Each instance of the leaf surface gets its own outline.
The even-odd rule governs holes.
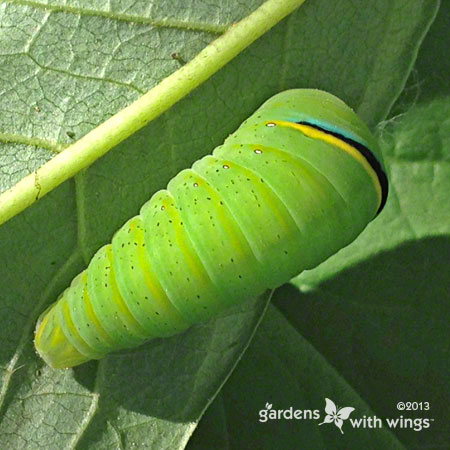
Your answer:
[[[436,0],[380,0],[375,7],[359,1],[308,0],[305,5],[274,28],[192,94],[94,164],[0,227],[1,342],[0,357],[2,371],[0,441],[1,448],[38,449],[184,448],[200,418],[243,353],[261,317],[268,297],[252,301],[212,322],[167,341],[155,341],[133,351],[114,354],[99,363],[93,362],[72,370],[56,371],[46,368],[33,351],[32,334],[37,316],[87,263],[94,252],[156,191],[180,170],[213,149],[267,98],[282,89],[313,86],[331,91],[355,107],[372,126],[384,118],[403,89],[421,43],[436,12]],[[186,62],[235,21],[247,16],[260,2],[91,2],[87,9],[84,2],[3,2],[0,11],[0,187],[6,189],[54,155],[61,146],[79,138],[183,64],[171,54],[176,53]],[[312,340],[310,329],[295,317],[310,317],[314,305],[324,314],[315,327],[323,345],[315,344],[321,360],[350,352],[348,340],[335,321],[324,320],[333,313],[346,317],[347,331],[355,331],[348,322],[356,310],[368,311],[355,326],[370,336],[361,348],[372,350],[368,373],[379,365],[388,364],[392,373],[418,374],[406,359],[390,359],[376,344],[385,328],[372,324],[370,298],[355,295],[367,284],[366,265],[377,289],[382,273],[388,277],[380,302],[393,303],[387,295],[402,276],[409,276],[412,284],[388,294],[407,308],[407,326],[392,329],[394,351],[414,353],[424,384],[436,372],[439,381],[447,368],[442,355],[446,338],[442,330],[445,309],[442,272],[434,272],[437,262],[431,249],[440,254],[447,244],[441,186],[445,187],[445,144],[432,162],[427,155],[401,156],[397,138],[404,132],[412,140],[410,123],[423,124],[427,117],[427,104],[408,122],[384,135],[388,144],[383,147],[394,186],[386,211],[366,232],[337,262],[299,279],[292,295],[295,299],[306,285],[311,292],[292,319],[295,339]],[[238,405],[252,408],[252,396],[259,405],[240,434],[226,426],[222,407],[222,420],[214,416],[211,421],[228,434],[227,443],[240,442],[243,433],[257,443],[257,411],[270,401],[277,409],[280,399],[254,395],[258,383],[253,382]],[[351,401],[362,394],[384,412],[358,382],[349,376],[350,364],[337,364],[339,378],[352,385],[352,395],[333,401],[357,408],[367,403]],[[312,377],[285,398],[299,403],[312,392],[311,406],[320,407],[327,392],[318,389]],[[387,262],[410,260],[417,250],[424,255],[414,273],[387,269]],[[318,428],[304,422],[295,436],[317,436],[317,448],[327,448]],[[243,359],[267,386],[272,379],[251,353]],[[283,448],[282,427],[272,429],[273,445],[261,448]],[[448,140],[443,114],[433,118],[433,126]],[[297,381],[300,367],[285,363],[284,376]],[[427,303],[429,315],[422,315],[430,290],[417,290],[429,284],[437,303]],[[447,100],[434,98],[434,114],[442,112]],[[372,389],[380,377],[366,375],[366,391]],[[424,203],[437,219],[423,220]],[[381,308],[377,323],[389,324]],[[272,313],[267,320],[283,333]],[[316,291],[328,293],[316,301],[312,297]],[[389,432],[379,439],[397,442]],[[335,300],[348,299],[347,310]],[[341,289],[353,285],[351,297]],[[407,296],[420,291],[425,299]],[[398,323],[405,323],[404,317],[393,316]],[[433,317],[431,328],[427,326],[426,317]],[[216,440],[205,438],[211,449]],[[389,396],[390,405],[401,398]],[[417,202],[414,192],[423,194]],[[362,271],[350,271],[354,264]],[[431,358],[431,366],[422,363]]]

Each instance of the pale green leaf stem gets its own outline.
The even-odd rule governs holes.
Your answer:
[[[202,50],[195,58],[175,72],[133,103],[116,114],[60,153],[41,167],[27,176],[0,196],[0,225],[38,200],[60,184],[91,164],[115,146],[164,112],[210,77],[257,39],[290,13],[302,4],[306,0],[268,0],[250,15],[228,29],[225,33]]]

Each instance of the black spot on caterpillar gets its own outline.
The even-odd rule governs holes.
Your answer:
[[[356,238],[381,209],[387,196],[387,182],[377,144],[365,125],[347,105],[327,92],[309,89],[296,89],[277,94],[266,102],[214,151],[174,177],[165,189],[157,192],[142,207],[139,214],[126,222],[115,234],[111,243],[99,249],[89,265],[39,318],[35,334],[35,345],[38,352],[49,365],[56,368],[71,367],[91,359],[98,359],[115,350],[139,345],[152,338],[169,336],[181,332],[193,324],[207,320],[223,309],[282,284],[303,270],[313,268]]]

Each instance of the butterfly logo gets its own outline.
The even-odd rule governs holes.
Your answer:
[[[325,398],[326,404],[325,409],[326,415],[323,422],[318,425],[321,425],[327,423],[334,423],[339,428],[342,434],[345,434],[342,430],[343,421],[349,418],[350,414],[354,411],[355,408],[351,407],[338,408],[332,400]]]

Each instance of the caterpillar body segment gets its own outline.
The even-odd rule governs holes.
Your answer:
[[[319,90],[297,89],[277,94],[265,103],[214,151],[174,177],[165,189],[155,193],[136,216],[127,221],[108,244],[95,254],[87,269],[77,276],[56,302],[41,315],[36,326],[35,345],[38,352],[49,365],[56,368],[70,367],[92,359],[99,359],[114,350],[136,346],[152,338],[169,336],[183,331],[193,324],[207,320],[222,310],[284,283],[303,270],[312,268],[354,240],[383,207],[387,194],[387,181],[376,142],[364,124],[349,107],[332,95]]]

